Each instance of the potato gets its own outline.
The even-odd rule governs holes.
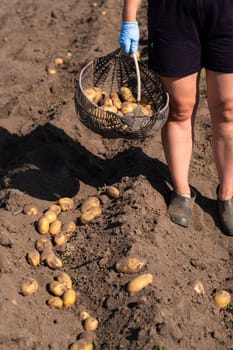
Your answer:
[[[36,206],[32,205],[25,205],[23,209],[23,213],[29,216],[34,216],[38,214],[38,208]]]
[[[80,219],[81,223],[83,223],[84,224],[89,223],[95,219],[101,216],[102,212],[102,210],[100,206],[98,207],[93,207],[91,208],[87,211],[81,214]]]
[[[65,285],[57,281],[51,281],[48,286],[49,291],[52,295],[56,296],[60,296],[59,297],[63,295],[66,290],[66,289]]]
[[[63,300],[59,297],[52,297],[48,299],[47,304],[52,307],[57,308],[62,308],[63,306]]]
[[[63,246],[64,245],[67,243],[67,236],[63,233],[59,233],[55,235],[54,236],[53,240],[55,245],[59,246]]]
[[[50,239],[46,237],[42,237],[38,239],[37,239],[35,243],[35,246],[38,251],[41,252],[45,250],[52,250],[53,246],[53,245]]]
[[[35,249],[31,249],[27,254],[27,260],[29,264],[35,267],[40,265],[40,253]]]
[[[121,87],[120,90],[120,95],[123,101],[128,102],[135,103],[136,101],[136,100],[133,95],[131,90],[129,89],[131,88],[125,87]]]
[[[95,94],[96,92],[94,99],[93,97],[93,102],[96,104],[98,104],[102,98],[102,89],[98,87],[94,87],[93,89],[95,90]]]
[[[117,199],[117,197],[118,199],[120,195],[120,191],[114,186],[106,186],[106,187],[105,191],[107,195],[111,198]]]
[[[113,105],[118,109],[122,109],[121,108],[122,103],[119,97],[117,92],[111,92],[109,95],[112,100]]]
[[[80,209],[81,211],[81,213],[83,213],[87,211],[91,208],[100,206],[100,201],[97,197],[93,196],[90,197],[83,202]]]
[[[47,248],[43,250],[40,255],[41,262],[45,262],[48,260],[46,259],[50,259],[52,258],[50,257],[55,255],[54,251],[48,248]]]
[[[55,211],[48,210],[44,213],[44,217],[46,217],[48,219],[49,223],[50,224],[57,220],[57,216],[55,212]]]
[[[90,318],[90,315],[88,311],[84,310],[80,312],[80,320],[83,321],[87,319],[89,316]]]
[[[228,292],[224,290],[220,290],[216,292],[213,297],[216,304],[218,306],[221,308],[224,308],[228,306],[231,302],[231,294]]]
[[[135,278],[131,281],[129,282],[128,287],[128,292],[133,293],[141,291],[142,289],[146,287],[153,282],[153,275],[149,273],[147,274],[143,274]]]
[[[106,97],[103,102],[103,106],[110,107],[114,106],[113,105],[113,102],[111,98],[110,97]]]
[[[101,108],[103,108],[103,110],[113,113],[117,113],[118,111],[116,107],[114,106],[107,106],[105,105]]]
[[[55,235],[59,233],[61,230],[62,223],[61,222],[58,218],[57,220],[56,220],[50,224],[49,228],[49,232],[51,235]]]
[[[76,293],[73,289],[70,289],[66,290],[62,297],[63,301],[63,305],[66,307],[70,307],[71,306],[75,303],[76,299]]]
[[[60,206],[62,211],[66,211],[70,210],[74,208],[74,203],[73,199],[66,197],[62,198],[61,197],[58,201],[58,205]]]
[[[130,113],[132,113],[134,111],[137,106],[137,104],[136,103],[128,102],[123,102],[121,107],[121,111],[123,114],[124,115]]]
[[[116,270],[119,272],[131,274],[139,272],[145,265],[146,263],[146,259],[138,256],[134,256],[136,257],[124,257],[117,262],[116,265]]]
[[[88,331],[95,331],[98,327],[99,322],[98,321],[95,317],[90,316],[89,318],[88,316],[88,318],[84,320],[84,324],[83,325],[85,330]]]
[[[57,73],[56,69],[52,68],[49,68],[47,72],[48,72],[49,75],[55,75]]]
[[[193,287],[194,291],[198,294],[205,294],[205,290],[203,284],[199,281],[197,280],[193,282]]]
[[[85,339],[82,339],[78,340],[71,344],[71,347],[70,345],[69,350],[93,350],[93,346],[92,342],[88,341],[90,340]]]
[[[61,207],[59,205],[53,204],[49,206],[48,211],[52,211],[56,213],[57,217],[61,212]]]
[[[20,289],[21,293],[25,296],[33,294],[38,290],[38,282],[33,278],[27,278],[21,282]]]
[[[93,102],[95,97],[96,97],[96,92],[94,88],[88,88],[84,89],[84,92],[88,99],[92,102]]]
[[[72,289],[72,280],[70,276],[66,273],[64,272],[60,272],[56,278],[57,281],[61,283],[66,287],[64,288],[71,289]]]
[[[48,253],[47,254],[45,257],[45,260],[44,260],[48,266],[49,267],[54,270],[61,268],[63,265],[62,260],[57,257],[53,251],[49,251],[51,252],[43,252],[42,254]],[[42,257],[41,258],[42,260]]]
[[[63,65],[64,62],[62,58],[58,57],[56,59],[55,57],[54,63],[57,65]]]
[[[76,231],[77,227],[76,223],[73,221],[71,221],[67,223],[62,226],[62,232],[67,238],[68,240],[72,235],[75,231]]]
[[[49,223],[48,219],[44,216],[42,216],[38,221],[37,226],[38,232],[43,235],[44,234],[48,234],[49,232]]]

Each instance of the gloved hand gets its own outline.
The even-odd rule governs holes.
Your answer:
[[[138,23],[137,21],[135,22],[122,22],[121,30],[119,38],[119,42],[122,49],[126,54],[129,54],[136,53],[138,49],[139,37],[140,36]]]

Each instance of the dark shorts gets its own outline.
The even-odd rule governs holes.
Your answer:
[[[160,75],[170,77],[181,77],[198,71],[203,67],[218,72],[233,73],[233,0],[148,0],[148,33],[149,65]]]

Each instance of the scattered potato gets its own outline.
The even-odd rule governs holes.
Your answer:
[[[101,216],[102,212],[102,210],[100,206],[96,207],[93,207],[91,208],[87,211],[81,214],[80,219],[81,223],[85,224],[88,223],[92,222],[95,219]]]
[[[44,234],[48,234],[49,232],[49,223],[48,219],[44,216],[42,216],[38,221],[38,223],[37,228],[39,233],[43,235]]]
[[[66,307],[70,307],[71,306],[75,303],[76,299],[76,294],[75,290],[71,289],[67,289],[69,290],[66,290],[62,297],[64,306]]]
[[[147,274],[143,274],[135,278],[130,282],[129,281],[128,288],[128,292],[133,293],[138,292],[144,288],[146,287],[153,282],[153,275],[149,273]]]
[[[59,219],[56,219],[55,221],[50,224],[49,228],[49,232],[51,235],[55,235],[59,233],[61,230],[62,223],[61,222]]]
[[[64,62],[62,58],[58,57],[56,59],[55,57],[54,63],[57,65],[63,65]]]
[[[105,191],[107,195],[111,198],[115,199],[119,198],[120,194],[120,191],[114,186],[106,186],[106,187]]]
[[[57,281],[51,281],[48,286],[50,293],[55,296],[59,296],[59,297],[63,295],[66,289],[65,285]]]
[[[54,270],[61,268],[63,265],[62,261],[54,254],[55,253],[51,251],[51,253],[47,255],[46,259],[45,261],[48,266],[49,267]]]
[[[87,331],[95,331],[98,327],[99,322],[98,321],[95,317],[89,316],[91,317],[86,318],[84,321],[84,329]]]
[[[34,216],[38,215],[38,208],[36,206],[32,205],[25,205],[23,209],[23,213],[29,216]]]
[[[199,294],[205,294],[205,290],[203,285],[200,281],[196,280],[198,281],[194,281],[193,286],[194,291]]]
[[[52,68],[48,69],[48,74],[51,75],[55,75],[57,73],[56,69]]]
[[[81,213],[83,213],[87,211],[91,208],[100,206],[100,202],[98,198],[94,196],[92,196],[90,197],[83,202],[80,209],[81,211]]]
[[[139,272],[145,265],[146,263],[146,259],[138,256],[134,256],[136,257],[124,257],[117,262],[116,265],[116,270],[119,272],[131,274]]]
[[[80,320],[83,321],[90,317],[90,315],[88,311],[84,310],[80,312]]]
[[[62,228],[63,235],[64,233],[67,238],[68,240],[76,230],[77,226],[75,222],[73,221],[72,221],[68,222],[69,223],[63,225]]]
[[[66,54],[66,56],[70,58],[71,56],[72,58],[72,54],[69,50]]]
[[[59,297],[51,297],[47,302],[48,305],[52,307],[58,308],[62,308],[63,306],[63,300]]]
[[[71,347],[70,345],[69,350],[93,350],[93,346],[92,342],[88,341],[90,340],[85,339],[82,339],[78,340],[71,344]]]
[[[52,250],[53,246],[53,245],[50,239],[46,237],[42,237],[38,239],[37,239],[35,243],[35,246],[36,248],[40,253],[44,251],[45,250]]]
[[[27,254],[27,260],[29,264],[35,267],[39,266],[40,264],[40,254],[37,249],[34,249],[30,250]]]
[[[61,197],[58,201],[58,205],[60,206],[62,211],[66,211],[70,210],[74,208],[74,203],[73,199],[66,197],[62,198]]]
[[[46,263],[47,261],[47,259],[51,259],[51,256],[54,256],[55,254],[53,250],[49,248],[45,248],[44,251],[43,249],[40,255],[41,262]]]
[[[61,212],[61,207],[59,205],[53,204],[49,206],[48,211],[52,211],[56,213],[57,217]]]
[[[64,288],[71,289],[72,287],[72,280],[70,276],[66,273],[64,272],[60,272],[56,278],[57,281],[61,283],[66,287]]]
[[[219,308],[224,308],[228,306],[231,302],[231,294],[228,292],[224,290],[220,290],[214,294],[214,300],[217,306],[221,307]]]
[[[59,233],[55,235],[54,236],[53,241],[54,239],[54,244],[58,246],[64,246],[67,242],[67,236],[63,233]]]
[[[50,224],[57,220],[57,214],[54,212],[56,211],[48,210],[44,213],[44,217],[46,217],[49,223]]]
[[[108,13],[104,10],[100,12],[102,13],[101,14],[104,16],[108,15],[106,14]]]
[[[38,290],[38,282],[33,278],[27,278],[21,283],[20,288],[21,293],[25,296],[33,294]]]

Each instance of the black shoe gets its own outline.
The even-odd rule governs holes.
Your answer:
[[[195,192],[191,189],[191,197],[189,198],[178,194],[174,191],[172,192],[170,201],[168,209],[168,212],[170,217],[173,222],[184,227],[188,227],[191,223],[193,207],[196,196]]]
[[[219,216],[223,232],[227,235],[232,236],[233,236],[233,198],[228,200],[223,200],[218,197],[217,198],[218,208],[219,212]],[[218,187],[216,192],[218,196],[218,191],[219,187]]]

